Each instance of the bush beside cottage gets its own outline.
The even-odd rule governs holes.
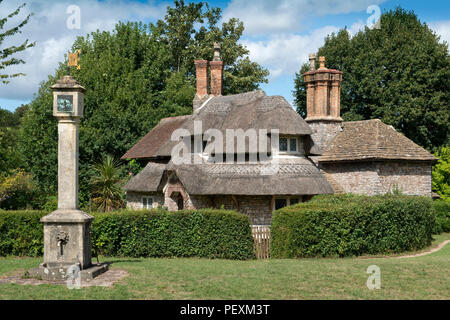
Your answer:
[[[286,258],[340,256],[357,256],[365,254],[388,254],[416,250],[430,245],[435,221],[433,206],[431,198],[401,195],[365,196],[346,194],[345,195],[319,196],[315,197],[309,202],[299,204],[276,211],[272,219],[271,242],[271,258]]]

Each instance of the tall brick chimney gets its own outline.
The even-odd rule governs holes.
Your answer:
[[[221,61],[220,52],[221,47],[219,43],[214,43],[214,54],[213,61],[210,62],[211,78],[211,95],[215,96],[219,96],[222,95],[223,81],[223,61]]]
[[[316,54],[309,54],[310,66],[309,71],[303,74],[306,90],[307,101],[306,102],[307,116],[305,120],[308,122],[313,132],[312,137],[315,143],[324,150],[328,144],[341,129],[342,118],[340,116],[340,84],[342,80],[342,72],[334,69],[327,69],[325,66],[325,57],[319,57],[319,68],[315,70],[315,64]]]
[[[194,60],[196,71],[196,94],[193,101],[193,107],[194,111],[200,107],[203,103],[203,102],[207,100],[209,96],[208,87],[208,60]]]

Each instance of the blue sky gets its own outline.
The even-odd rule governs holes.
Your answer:
[[[373,10],[366,10],[371,6],[376,6],[382,11],[392,9],[398,6],[415,11],[421,21],[425,22],[444,40],[450,43],[450,1],[388,0],[265,0],[254,1],[233,0],[208,1],[210,6],[219,7],[223,10],[223,19],[227,20],[231,17],[237,17],[243,21],[246,28],[241,41],[250,51],[250,57],[271,71],[268,84],[263,84],[262,88],[268,95],[283,95],[291,104],[293,100],[292,93],[295,73],[306,60],[310,52],[315,52],[321,46],[326,35],[346,26],[352,34],[364,27],[371,15],[376,14]],[[12,110],[24,103],[31,101],[38,90],[40,82],[46,80],[48,75],[53,73],[76,37],[97,30],[112,30],[116,22],[129,20],[154,21],[163,17],[167,6],[171,1],[124,0],[120,1],[105,0],[101,1],[89,0],[64,0],[60,1],[30,0],[19,18],[23,18],[31,10],[34,14],[29,24],[24,27],[23,33],[2,45],[14,45],[27,38],[36,42],[36,46],[21,54],[27,64],[16,67],[14,71],[23,72],[28,76],[12,80],[9,85],[0,85],[0,108]],[[80,9],[80,29],[69,29],[66,22],[70,14],[66,12],[70,5],[77,5]],[[0,5],[1,16],[17,7],[23,0],[4,0]]]

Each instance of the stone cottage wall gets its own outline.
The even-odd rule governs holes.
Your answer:
[[[411,195],[431,196],[432,190],[432,170],[431,165],[411,162],[386,162],[382,163],[378,163],[377,166],[379,178],[382,186],[382,194],[392,190],[396,187],[406,194]]]
[[[322,170],[332,177],[342,188],[344,192],[348,193],[365,194],[370,195],[383,194],[397,188],[406,194],[413,195],[431,196],[431,165],[425,164],[402,161],[384,161],[382,162],[329,163],[320,165]]]
[[[163,193],[146,193],[130,192],[130,191],[126,193],[127,208],[135,210],[139,210],[143,208],[142,200],[142,196],[152,196],[154,199],[154,203],[157,203],[157,205],[161,205],[161,207],[164,203],[164,198],[162,194]]]

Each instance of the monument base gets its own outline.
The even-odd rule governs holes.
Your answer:
[[[81,270],[79,262],[75,264],[51,263],[42,263],[36,268],[32,269],[28,271],[30,277],[44,280],[55,281],[65,281],[69,279],[74,279],[78,272],[82,282],[83,281],[88,282],[108,270],[109,266],[105,263],[94,264],[87,268]]]

